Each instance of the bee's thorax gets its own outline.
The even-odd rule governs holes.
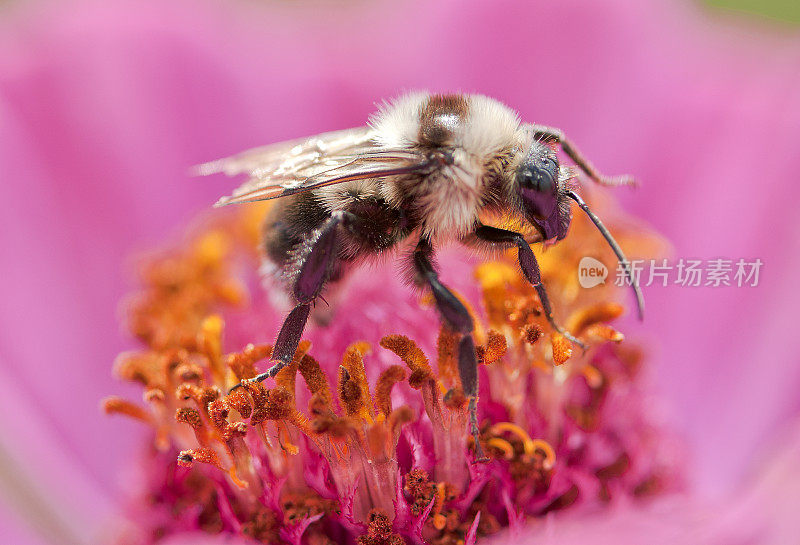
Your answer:
[[[511,150],[518,148],[520,137],[520,124],[517,115],[503,104],[483,96],[454,94],[446,95],[418,93],[405,96],[381,111],[372,121],[377,140],[389,147],[401,146],[413,148],[430,155],[444,152],[451,161],[445,161],[430,172],[415,176],[383,181],[383,195],[389,203],[410,208],[419,218],[423,233],[434,238],[458,238],[468,233],[473,227],[486,201],[489,187],[494,180],[504,175],[503,169]]]

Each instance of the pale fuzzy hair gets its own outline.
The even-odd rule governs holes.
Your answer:
[[[481,209],[486,163],[499,154],[524,145],[527,133],[520,129],[520,120],[518,114],[500,102],[482,95],[464,95],[467,101],[466,122],[452,134],[456,167],[447,167],[430,177],[447,177],[457,182],[433,184],[425,184],[431,191],[422,192],[415,198],[425,218],[422,229],[426,236],[439,239],[450,239],[464,236],[473,226]],[[412,92],[384,104],[370,120],[370,125],[375,132],[375,140],[382,146],[408,148],[418,143],[422,113],[432,94],[425,92]],[[400,193],[390,180],[383,183],[383,192],[390,202],[399,203],[406,195]]]
[[[520,116],[509,107],[485,95],[466,95],[468,103],[467,122],[471,130],[455,135],[455,145],[463,148],[468,154],[478,157],[490,156],[507,147],[520,144]],[[407,147],[415,144],[418,139],[421,113],[431,95],[427,92],[418,91],[405,94],[390,102],[384,103],[376,114],[370,118],[369,124],[376,132],[375,139],[380,145],[388,147]]]
[[[426,92],[412,92],[401,96],[389,102],[384,102],[376,113],[371,116],[368,123],[376,132],[375,139],[379,145],[390,148],[405,147],[413,146],[417,142],[420,123],[420,112],[425,105],[430,94]]]
[[[519,130],[520,126],[520,119],[518,114],[510,108],[496,100],[483,95],[468,95],[469,110],[468,115],[469,130],[458,135],[457,144],[461,145],[468,153],[484,158],[494,155],[500,150],[517,145],[521,145]]]

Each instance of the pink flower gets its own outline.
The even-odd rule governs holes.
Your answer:
[[[739,483],[786,421],[798,414],[794,395],[798,382],[792,298],[798,251],[793,220],[798,122],[796,79],[797,36],[772,34],[740,25],[710,23],[684,6],[653,2],[645,5],[576,3],[431,5],[382,5],[298,13],[286,7],[244,5],[238,9],[188,2],[154,5],[76,2],[65,4],[18,4],[4,11],[0,65],[0,151],[6,179],[2,231],[3,315],[0,342],[3,381],[15,387],[2,401],[3,448],[15,457],[15,473],[58,485],[38,496],[78,534],[88,536],[120,507],[118,500],[136,477],[122,477],[142,440],[140,429],[97,415],[97,401],[109,391],[121,391],[106,369],[123,344],[116,334],[115,303],[129,287],[119,265],[133,248],[149,247],[224,192],[216,183],[186,179],[186,166],[252,145],[360,123],[372,109],[371,102],[397,94],[401,88],[469,89],[496,96],[534,119],[564,127],[606,171],[633,171],[644,183],[638,192],[620,198],[673,241],[677,257],[759,257],[766,262],[761,285],[752,290],[649,289],[646,333],[664,345],[656,356],[654,382],[677,429],[688,440],[687,478],[703,505],[706,497],[737,497]],[[26,508],[14,492],[12,506]],[[455,286],[467,293],[468,277]],[[38,507],[27,518],[42,516]]]
[[[444,276],[477,277],[482,294],[466,299],[477,314],[478,355],[485,367],[481,397],[481,445],[489,460],[479,463],[468,427],[467,401],[458,380],[455,333],[437,326],[433,313],[395,281],[392,266],[359,272],[339,289],[341,299],[327,325],[308,329],[292,363],[271,381],[230,389],[256,374],[256,364],[268,360],[272,347],[260,341],[282,312],[267,300],[279,288],[260,286],[256,248],[262,213],[254,205],[235,214],[213,215],[179,245],[151,257],[141,268],[142,289],[128,300],[126,325],[142,349],[121,354],[114,367],[118,377],[143,385],[144,405],[113,397],[104,401],[106,412],[128,415],[153,427],[152,447],[135,515],[140,530],[132,542],[150,543],[188,530],[293,543],[358,540],[363,545],[468,542],[558,512],[590,512],[682,488],[681,462],[663,430],[650,421],[651,413],[638,387],[642,356],[632,347],[616,346],[624,336],[607,323],[624,313],[621,305],[607,301],[619,289],[610,286],[570,296],[578,286],[573,272],[584,252],[596,253],[602,239],[584,216],[572,220],[572,247],[556,246],[540,258],[553,303],[566,317],[567,328],[592,346],[582,357],[574,357],[569,340],[549,328],[533,289],[507,258],[470,267],[453,255],[442,258]],[[640,245],[639,236],[620,238],[631,250]]]

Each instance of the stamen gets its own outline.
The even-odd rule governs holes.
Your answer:
[[[403,545],[407,542],[398,534],[394,533],[391,520],[385,512],[379,509],[372,509],[369,513],[369,522],[366,534],[359,537],[357,541],[359,545]]]
[[[166,378],[159,354],[147,351],[149,352],[137,353],[127,352],[119,354],[115,360],[113,366],[115,374],[124,380],[141,383],[144,387],[153,387],[157,386],[164,387],[166,384]]]
[[[485,345],[480,345],[476,348],[479,364],[490,365],[500,360],[505,354],[507,350],[507,341],[504,335],[493,329],[490,329],[487,334],[487,340]]]
[[[157,388],[151,388],[146,390],[143,394],[143,400],[148,403],[157,404],[163,404],[166,398],[166,395],[163,389]]]
[[[392,411],[391,398],[391,391],[395,384],[405,380],[406,376],[404,368],[399,365],[393,365],[384,370],[379,377],[376,385],[375,400],[375,406],[378,411],[385,415],[389,415]]]
[[[178,464],[185,467],[190,467],[196,462],[208,464],[213,466],[228,474],[235,485],[242,489],[247,488],[247,484],[241,481],[238,477],[234,465],[227,471],[223,466],[216,452],[210,448],[202,447],[200,448],[181,451],[177,459]]]
[[[446,517],[441,514],[445,498],[445,483],[438,483],[436,486],[435,500],[432,512],[433,520],[433,526],[438,530],[444,529],[446,522]]]
[[[440,329],[439,335],[437,339],[437,364],[439,379],[446,384],[451,386],[456,384],[456,377],[458,376],[457,357],[458,344],[460,339],[458,335],[447,327],[443,325]]]
[[[548,364],[542,359],[534,359],[531,364],[532,368],[538,369],[546,374],[553,374],[553,366]]]
[[[291,455],[297,455],[299,452],[299,447],[292,443],[290,433],[285,423],[282,422],[278,422],[279,435],[280,439],[281,447],[287,452]]]
[[[175,420],[180,423],[184,423],[190,426],[193,430],[196,439],[201,446],[208,446],[209,440],[208,430],[204,423],[200,414],[196,409],[186,407],[176,409]]]
[[[526,455],[533,455],[538,449],[544,456],[544,468],[548,470],[554,467],[556,455],[550,444],[543,440],[538,439],[533,440],[526,431],[519,426],[509,422],[502,422],[493,425],[490,430],[491,435],[500,435],[505,432],[515,435],[523,442],[523,449]]]
[[[299,344],[296,350],[291,363],[283,368],[275,377],[276,386],[284,388],[293,398],[295,395],[295,381],[296,375],[300,362],[312,345],[309,341],[303,339]]]
[[[263,406],[265,418],[269,420],[287,420],[291,419],[295,412],[294,401],[294,395],[284,388],[280,386],[272,389],[266,390],[266,401]]]
[[[225,401],[226,405],[235,410],[240,414],[242,418],[247,419],[251,417],[253,413],[252,397],[249,394],[249,390],[245,388],[239,388],[232,391],[226,396]]]
[[[410,499],[411,512],[416,516],[420,515],[425,509],[432,499],[435,492],[435,485],[425,470],[417,468],[412,470],[405,475],[405,483],[403,489]]]
[[[508,460],[512,459],[514,455],[514,450],[512,445],[507,441],[501,438],[497,437],[493,437],[486,440],[487,446],[498,449],[503,452],[503,457]]]
[[[203,377],[203,368],[197,364],[188,362],[184,362],[175,367],[173,373],[174,377],[181,383],[193,383],[197,384],[200,383]]]
[[[542,328],[536,324],[528,324],[522,328],[522,332],[523,338],[525,342],[531,345],[535,344],[539,340],[543,334]]]
[[[624,307],[618,303],[610,302],[601,302],[590,306],[582,308],[572,314],[567,322],[567,330],[574,335],[579,335],[589,326],[603,322],[607,322],[616,319],[624,313]]]
[[[596,389],[602,387],[603,379],[602,375],[597,368],[588,364],[583,367],[581,371],[585,378],[590,388]]]
[[[185,383],[180,385],[176,388],[175,395],[177,399],[185,401],[191,399],[201,408],[205,411],[206,405],[219,397],[219,391],[214,389],[201,387],[195,384]]]
[[[195,409],[183,407],[176,410],[175,418],[177,422],[187,424],[196,430],[203,428],[203,423],[199,412]]]
[[[223,320],[219,315],[214,314],[207,317],[202,321],[198,335],[198,345],[200,349],[208,358],[210,369],[215,382],[222,383],[224,376],[224,370],[222,362],[222,342]]]
[[[389,335],[381,339],[380,344],[383,347],[395,353],[409,368],[412,372],[408,379],[409,385],[415,389],[420,389],[425,382],[435,379],[427,358],[414,341],[403,335]]]
[[[493,435],[500,435],[505,432],[515,435],[522,440],[526,453],[532,454],[534,450],[534,446],[532,440],[527,432],[520,427],[520,426],[510,422],[501,422],[495,424],[491,427],[490,432]]]
[[[234,484],[240,488],[240,489],[244,489],[248,488],[248,484],[245,482],[239,479],[238,474],[237,476],[236,466],[232,465],[228,472],[229,475]]]
[[[543,467],[544,469],[549,471],[555,466],[556,458],[555,452],[550,444],[544,440],[536,439],[532,441],[532,452],[528,452],[528,446],[525,446],[526,454],[531,454],[537,450],[544,454]]]
[[[332,396],[327,377],[316,360],[307,354],[301,360],[299,366],[299,370],[304,379],[306,386],[318,403],[330,408],[332,403]]]
[[[481,285],[489,323],[495,324],[504,322],[506,317],[508,298],[507,286],[516,282],[519,277],[519,269],[501,261],[480,264],[475,271],[475,277]]]
[[[588,327],[585,332],[586,336],[590,338],[594,338],[601,341],[608,341],[618,343],[624,340],[624,335],[609,325],[605,324],[601,324],[594,324]]]
[[[254,377],[259,373],[254,366],[256,362],[269,358],[272,353],[272,345],[254,345],[250,344],[245,348],[244,352],[240,353],[228,354],[226,364],[232,370],[238,381]]]
[[[118,414],[127,416],[151,425],[154,424],[153,418],[149,412],[143,408],[131,402],[116,396],[109,396],[102,401],[102,410],[107,414]]]
[[[415,420],[415,415],[411,408],[404,405],[391,412],[387,420],[387,424],[390,430],[394,432],[395,436],[399,435],[400,429],[402,426]]]
[[[356,417],[371,423],[374,416],[370,399],[370,394],[363,362],[363,356],[370,350],[367,343],[360,342],[353,344],[346,350],[340,370],[338,388],[340,400],[348,416]]]
[[[572,344],[565,336],[557,332],[551,332],[551,340],[553,361],[556,366],[559,366],[566,362],[571,356],[573,351]]]

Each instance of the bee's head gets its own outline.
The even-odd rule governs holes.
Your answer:
[[[571,218],[570,207],[565,194],[567,181],[570,177],[569,168],[561,167],[553,149],[544,143],[535,141],[531,145],[525,157],[516,170],[514,187],[521,212],[542,234],[545,240],[554,239],[560,240],[565,237]]]

